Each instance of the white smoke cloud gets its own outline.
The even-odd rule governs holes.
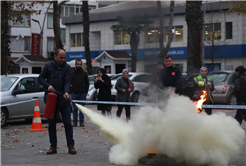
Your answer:
[[[147,106],[145,107],[141,107],[136,114],[132,117],[131,121],[127,123],[117,118],[113,118],[109,119],[91,111],[98,118],[90,117],[91,121],[97,125],[102,132],[108,139],[108,132],[115,137],[109,139],[114,145],[111,149],[109,155],[109,159],[111,163],[119,165],[137,165],[139,159],[145,156],[150,152],[155,152],[164,154],[178,162],[185,162],[192,165],[201,165],[206,164],[212,166],[227,166],[229,161],[239,153],[241,146],[243,146],[245,134],[243,129],[239,125],[237,121],[231,117],[227,116],[223,113],[216,113],[209,116],[205,113],[197,114],[195,104],[186,97],[173,95],[170,96],[164,106],[160,108]],[[78,105],[78,108],[88,116],[89,112],[84,112],[86,109]],[[104,120],[100,124],[101,118]]]

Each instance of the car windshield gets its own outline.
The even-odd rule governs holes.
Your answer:
[[[1,76],[1,91],[8,91],[12,86],[18,78],[19,77],[11,77]]]
[[[95,84],[94,83],[96,77],[96,75],[90,75],[92,76],[88,76],[89,80],[90,85],[91,84]]]
[[[213,73],[209,74],[210,78],[211,76],[213,81],[215,83],[225,82],[227,80],[229,73]]]

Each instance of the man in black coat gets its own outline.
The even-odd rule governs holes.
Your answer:
[[[164,70],[164,63],[160,61],[158,61],[156,65],[156,69],[157,69],[155,73],[153,73],[150,81],[151,87],[153,85],[157,85],[159,81],[159,77],[160,73],[162,70],[163,68]]]
[[[89,81],[87,73],[82,69],[82,63],[81,59],[77,59],[75,62],[75,68],[72,72],[71,93],[72,91],[71,96],[73,100],[86,100],[86,96],[88,92],[89,86]],[[73,125],[74,127],[77,126],[78,118],[78,109],[74,103],[73,104]],[[79,112],[79,118],[80,126],[83,127],[84,127],[84,116],[82,112],[80,110]],[[84,106],[85,104],[83,103],[82,105]]]
[[[65,130],[68,149],[69,154],[76,154],[76,150],[74,149],[73,130],[71,123],[71,117],[70,104],[69,100],[67,100],[69,97],[72,76],[71,73],[71,68],[65,61],[66,52],[60,49],[57,49],[54,56],[54,60],[46,64],[40,74],[38,79],[39,83],[43,85],[45,89],[44,101],[46,102],[47,100],[48,93],[56,91],[65,94],[63,95],[58,94],[58,95],[55,112],[54,117],[53,119],[48,119],[48,127],[50,142],[50,148],[46,154],[56,154],[57,152],[57,142],[56,119],[56,114],[60,111],[62,118]]]
[[[175,88],[175,93],[182,94],[181,92],[182,80],[182,75],[179,69],[174,67],[172,67],[173,61],[172,57],[171,55],[167,55],[164,59],[164,63],[166,67],[167,68],[165,68],[161,70],[159,78],[160,88],[164,89],[165,88],[171,87]]]
[[[94,84],[94,87],[97,89],[99,89],[98,97],[98,101],[110,101],[111,99],[111,80],[106,73],[105,69],[101,68],[97,70],[99,75],[96,77]],[[111,105],[107,104],[98,104],[97,107],[98,110],[101,110],[103,115],[106,115],[106,111],[108,116],[112,115],[111,114]]]
[[[234,84],[234,93],[236,96],[237,100],[237,104],[240,105],[246,105],[246,83],[245,68],[243,66],[239,66],[234,70],[237,72],[238,76]],[[235,114],[235,119],[241,124],[243,119],[246,123],[246,109],[238,109],[236,115]]]

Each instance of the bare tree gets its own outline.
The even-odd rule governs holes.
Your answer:
[[[91,59],[90,48],[89,37],[90,29],[89,14],[88,1],[83,1],[83,5],[82,9],[83,15],[83,27],[84,31],[83,36],[85,51],[86,61],[87,68],[87,72],[90,76],[92,73],[92,68]]]
[[[200,46],[201,42],[201,32],[202,28],[203,20],[201,9],[202,2],[200,1],[189,1],[187,0],[186,3],[186,14],[185,16],[188,28],[188,35],[187,54],[187,72],[189,73],[193,73],[199,71],[200,68],[202,63],[201,62],[201,55],[200,57],[201,50]]]
[[[157,3],[159,17],[160,27],[159,44],[160,51],[159,55],[159,59],[160,61],[164,61],[164,58],[167,54],[170,48],[172,40],[173,35],[172,34],[173,21],[174,13],[174,1],[171,1],[170,4],[170,15],[169,19],[168,36],[168,40],[166,46],[166,48],[163,43],[164,34],[164,30],[163,15],[162,11],[161,2],[162,1],[158,0]]]
[[[58,1],[53,1],[53,29],[55,38],[56,48],[59,49],[63,49],[62,41],[61,40],[60,35],[61,31],[60,28],[60,19],[61,9],[62,5],[63,5],[67,2],[69,1],[63,1],[58,4]]]

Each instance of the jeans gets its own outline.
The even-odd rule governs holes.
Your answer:
[[[71,94],[72,100],[86,100],[86,93],[81,94],[77,94],[73,93]],[[78,121],[78,109],[74,103],[73,104],[73,121],[79,122]],[[82,112],[80,110],[79,113],[79,121],[83,121],[84,123],[84,116]],[[83,106],[86,104],[82,103],[80,104]]]
[[[50,142],[51,146],[49,147],[54,148],[58,147],[57,146],[57,136],[56,125],[57,121],[56,120],[56,116],[59,112],[60,111],[62,118],[65,130],[66,137],[67,143],[67,147],[69,147],[74,146],[73,133],[73,129],[71,123],[71,113],[69,104],[64,106],[57,106],[55,110],[54,118],[52,119],[48,119],[48,129]]]

